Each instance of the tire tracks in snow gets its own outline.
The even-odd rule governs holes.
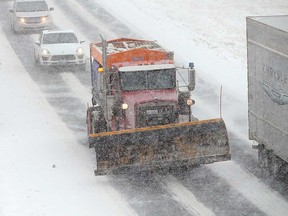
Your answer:
[[[220,177],[226,181],[230,186],[236,190],[252,203],[259,209],[261,210],[269,216],[286,216],[288,212],[288,205],[287,201],[279,194],[271,189],[263,183],[253,175],[247,172],[238,165],[233,162],[235,161],[229,161],[225,162],[220,162],[213,164],[207,165],[211,170],[213,172]]]
[[[72,0],[66,1],[62,1],[48,0],[46,1],[50,3],[48,4],[52,6],[58,11],[64,10],[67,12],[64,14],[73,14],[73,16],[66,16],[69,21],[69,26],[73,26],[74,31],[75,30],[79,30],[81,29],[78,34],[84,35],[80,33],[83,32],[86,36],[88,32],[89,34],[90,35],[94,35],[92,38],[96,38],[95,37],[96,34],[98,39],[100,34],[107,35],[114,37],[115,37],[115,33],[111,31],[100,22],[91,14],[86,10],[77,2]],[[62,19],[64,13],[59,13],[57,14],[53,13],[52,16],[58,20],[62,21],[66,19]],[[56,25],[62,28],[66,28],[65,24],[67,25],[68,23],[64,22],[64,26],[61,22],[56,23],[54,18],[55,25]],[[82,24],[85,23],[85,25]]]
[[[8,42],[8,38],[6,38],[4,33],[0,27],[1,48],[4,47],[6,52],[2,54],[11,59],[14,59],[13,63],[5,60],[5,72],[10,72],[4,76],[10,77],[8,82],[10,87],[10,78],[16,86],[14,91],[19,94],[21,99],[18,104],[23,105],[21,113],[17,112],[20,115],[26,115],[25,120],[30,118],[30,112],[34,113],[30,122],[21,122],[22,126],[17,128],[20,129],[21,133],[17,135],[13,135],[13,137],[24,138],[29,145],[27,146],[20,142],[18,142],[20,149],[11,153],[12,157],[9,159],[9,163],[18,164],[13,161],[24,161],[18,168],[19,172],[11,171],[14,175],[6,175],[7,179],[4,185],[5,186],[4,191],[8,193],[9,196],[2,201],[2,178],[0,182],[0,203],[5,205],[0,205],[0,215],[4,215],[3,211],[9,214],[8,212],[20,212],[25,215],[26,212],[38,211],[39,212],[54,212],[61,211],[70,211],[70,209],[63,209],[62,203],[57,200],[62,198],[69,202],[73,203],[75,199],[72,194],[68,194],[71,192],[71,186],[76,187],[72,189],[79,193],[76,197],[79,199],[82,195],[86,199],[84,205],[77,199],[79,206],[86,206],[86,208],[82,210],[82,214],[91,210],[95,212],[97,207],[97,202],[94,206],[95,202],[103,201],[110,202],[110,206],[105,206],[97,212],[103,211],[102,215],[104,215],[104,211],[112,209],[111,213],[116,212],[120,215],[126,215],[133,216],[137,215],[133,209],[126,203],[118,192],[109,184],[107,184],[107,177],[95,180],[91,173],[89,176],[90,168],[89,158],[85,161],[80,159],[87,156],[87,152],[75,142],[75,138],[67,128],[65,122],[61,121],[55,111],[54,107],[50,106],[45,97],[42,97],[42,93],[38,85],[31,78],[26,68],[21,64],[23,64]],[[43,126],[43,131],[38,134],[54,132],[56,133],[56,128],[62,130],[57,132],[59,136],[54,139],[52,139],[48,146],[47,143],[43,142],[43,146],[39,145],[40,144],[35,136],[32,138],[28,138],[23,126],[33,124],[37,129],[41,124],[41,127],[35,131],[42,129],[43,122],[38,122],[37,117],[45,115],[49,119]],[[27,192],[26,188],[33,187],[29,184],[36,184],[32,186],[41,188],[43,191],[51,189],[56,191],[57,187],[62,188],[55,193],[58,198],[54,197],[52,203],[48,203],[44,207],[37,206],[37,202],[33,202],[33,199],[40,201],[52,201],[47,194],[37,192],[37,196],[35,195],[27,200]],[[42,170],[42,165],[50,164],[49,160],[51,159],[59,162],[63,167],[73,165],[72,169],[67,169],[63,172],[60,168],[47,178],[49,171],[46,173],[47,170]],[[23,108],[37,98],[37,105],[40,107],[35,107],[36,111]],[[25,173],[25,170],[39,171],[41,167],[41,171],[39,174],[39,178],[27,178],[31,175],[34,177],[33,172]],[[61,156],[63,152],[68,153],[74,156],[78,156],[79,161],[75,161],[73,157],[68,157],[64,160]],[[63,139],[63,145],[59,146],[56,153],[55,143],[56,143]],[[27,152],[33,152],[33,157],[28,159],[28,163],[22,158],[28,158]],[[81,169],[80,175],[79,179],[74,177],[72,172],[80,174],[77,169]],[[16,197],[9,189],[9,187],[17,190]],[[101,195],[105,193],[105,197],[99,197],[98,191],[102,191]],[[25,175],[25,179],[21,179],[19,184],[19,179],[21,175]],[[54,204],[56,205],[51,208],[47,207],[50,204]],[[46,182],[49,182],[49,186],[54,186],[51,188],[47,187]],[[61,172],[61,174],[54,176],[55,172]],[[87,175],[88,179],[83,178],[82,174]],[[15,104],[19,102],[17,100],[12,100]],[[52,119],[56,120],[56,121],[48,123]],[[48,154],[53,154],[53,157],[48,156]],[[15,206],[15,201],[20,205]],[[17,115],[11,124],[17,119]],[[25,148],[29,149],[29,151],[25,152]],[[101,188],[101,182],[105,186]],[[88,204],[93,207],[87,208]],[[46,109],[41,109],[42,105]],[[21,166],[26,168],[21,170]],[[13,184],[14,180],[18,184]],[[89,200],[89,196],[94,198]],[[17,106],[11,106],[16,109]],[[43,161],[39,160],[40,156]],[[21,103],[22,99],[25,103]],[[11,149],[7,148],[7,152]],[[37,160],[38,164],[33,160]],[[67,185],[61,184],[62,183],[66,183]],[[25,136],[21,135],[22,132]],[[21,131],[21,127],[24,129]],[[24,151],[21,151],[22,147]],[[58,155],[60,159],[58,161]],[[70,161],[67,164],[66,161]],[[85,192],[84,196],[82,192]],[[20,88],[24,91],[19,90]],[[9,106],[9,104],[5,106]],[[73,172],[69,171],[73,170]]]
[[[73,73],[69,72],[64,72],[59,74],[61,75],[61,76],[64,81],[74,93],[74,96],[78,97],[84,104],[89,103],[87,102],[91,101],[91,94],[88,88],[85,88]]]

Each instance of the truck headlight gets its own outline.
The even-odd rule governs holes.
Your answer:
[[[196,103],[195,102],[193,99],[187,99],[186,102],[187,105],[190,106]]]
[[[42,56],[46,56],[50,54],[49,50],[45,48],[42,48],[41,51]]]
[[[121,106],[122,110],[127,110],[129,106],[128,105],[127,103],[123,103]]]

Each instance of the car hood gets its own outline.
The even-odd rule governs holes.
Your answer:
[[[81,47],[81,45],[77,43],[67,43],[63,44],[45,44],[40,47],[48,49],[51,55],[55,55],[72,54],[76,54],[76,49],[79,47]]]
[[[50,12],[48,11],[37,11],[39,12],[35,11],[37,12],[16,12],[16,16],[19,17],[39,17],[46,16],[50,15]]]

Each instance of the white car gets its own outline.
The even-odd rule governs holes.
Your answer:
[[[9,12],[11,13],[10,20],[11,27],[13,31],[17,33],[17,32],[31,30],[40,30],[52,28],[53,26],[52,15],[51,17],[50,11],[54,10],[54,8],[52,7],[48,8],[47,4],[45,0],[14,0],[13,7]]]
[[[84,41],[80,41],[73,30],[45,30],[41,32],[39,37],[39,41],[35,43],[34,52],[34,56],[35,64],[42,67],[57,66],[78,66],[81,70],[85,70],[86,63],[86,59],[84,49],[82,45]]]

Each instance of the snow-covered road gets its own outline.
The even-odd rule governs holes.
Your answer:
[[[0,52],[0,216],[37,215],[92,215],[259,215],[286,215],[288,208],[287,200],[264,184],[244,167],[234,161],[218,163],[195,169],[189,173],[171,176],[150,176],[146,178],[129,176],[109,177],[95,177],[93,173],[95,160],[93,150],[78,142],[79,137],[60,114],[66,112],[64,107],[55,108],[49,97],[59,97],[52,93],[48,94],[42,89],[55,87],[41,79],[50,77],[34,69],[29,47],[19,51],[16,47],[31,46],[37,35],[16,36],[9,32],[9,21],[1,13],[0,46],[5,52]],[[288,1],[275,0],[272,7],[270,1],[243,1],[239,3],[227,0],[215,1],[194,1],[190,0],[170,1],[164,4],[159,0],[110,0],[64,1],[47,0],[55,9],[53,16],[57,27],[74,29],[86,41],[87,51],[90,40],[99,40],[98,34],[102,34],[109,38],[141,35],[142,38],[155,39],[166,48],[175,51],[177,63],[185,64],[191,60],[195,62],[199,79],[195,96],[197,103],[194,113],[202,118],[219,116],[218,103],[219,85],[224,87],[223,115],[229,129],[237,133],[246,148],[250,148],[247,133],[246,71],[245,16],[252,15],[282,14],[288,11]],[[69,97],[76,101],[77,112],[84,113],[77,116],[84,121],[85,105],[90,99],[90,85],[83,85],[83,79],[89,79],[89,72],[82,74],[76,74],[69,72],[61,72],[57,78],[55,74],[50,75],[51,79],[62,84],[58,89],[68,89]],[[24,45],[17,42],[20,37],[28,39]],[[8,5],[8,2],[0,2],[1,10]],[[118,18],[108,17],[103,8]],[[76,21],[83,20],[86,22],[81,24]]]

